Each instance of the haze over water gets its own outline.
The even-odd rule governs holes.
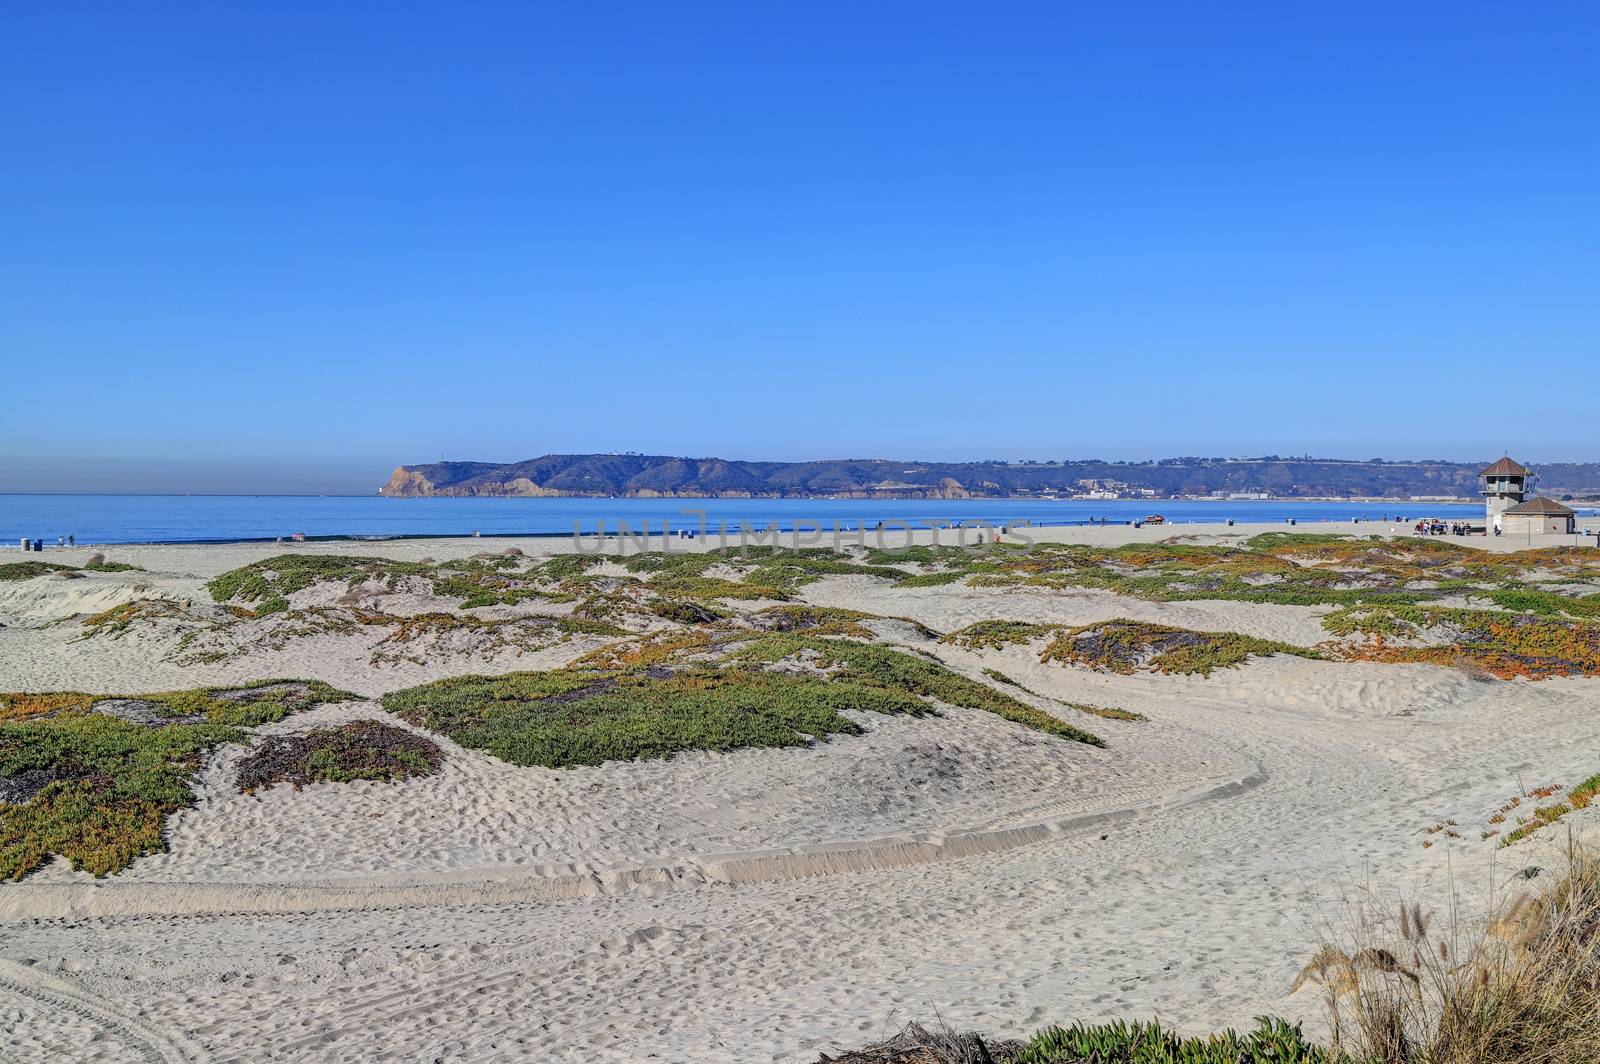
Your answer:
[[[665,519],[672,528],[698,528],[702,510],[712,535],[720,522],[735,532],[743,520],[759,530],[774,522],[785,531],[805,522],[849,528],[901,521],[925,528],[932,521],[1059,525],[1103,519],[1120,524],[1160,513],[1169,522],[1305,522],[1434,516],[1448,520],[1482,518],[1480,505],[1425,502],[1306,502],[1267,500],[940,500],[525,498],[438,498],[394,499],[365,496],[0,495],[0,546],[15,548],[21,537],[42,538],[48,543],[70,534],[81,544],[271,539],[301,533],[311,537],[363,537],[572,534],[575,523],[588,536],[603,522],[614,532],[620,519],[637,531],[646,523],[658,534]]]

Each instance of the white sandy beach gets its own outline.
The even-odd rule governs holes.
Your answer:
[[[1286,993],[1322,935],[1349,915],[1363,890],[1445,909],[1453,888],[1471,908],[1549,847],[1499,851],[1475,830],[1502,803],[1536,781],[1576,780],[1596,772],[1600,680],[1485,681],[1442,667],[1264,657],[1208,676],[1123,675],[1041,664],[1036,647],[962,650],[906,628],[896,640],[972,677],[995,667],[1044,697],[1135,710],[1147,723],[1085,718],[1106,748],[1056,740],[979,711],[948,708],[938,717],[860,715],[867,731],[799,748],[702,753],[565,770],[519,767],[448,742],[441,772],[401,783],[321,784],[242,795],[231,784],[242,746],[226,745],[201,771],[197,804],[169,824],[169,848],[99,881],[61,861],[0,890],[0,1055],[10,1059],[197,1061],[319,1060],[811,1061],[937,1014],[959,1026],[1018,1037],[1044,1023],[1157,1016],[1192,1031],[1244,1025],[1263,1012],[1320,1023],[1317,995]],[[80,616],[151,598],[213,610],[205,580],[285,551],[444,560],[515,547],[530,555],[571,550],[570,540],[492,540],[101,548],[146,570],[0,583],[0,691],[146,692],[283,677],[317,679],[368,698],[449,675],[560,667],[605,640],[590,635],[529,652],[446,653],[374,666],[370,639],[327,632],[210,661],[174,661],[172,635],[137,625],[119,637],[80,638]],[[1149,602],[1091,590],[900,587],[857,575],[806,584],[802,601],[912,619],[939,633],[990,617],[1070,626],[1119,617],[1315,645],[1326,608],[1219,601]],[[1233,543],[1276,526],[1031,529],[1039,541]],[[361,717],[401,724],[374,701],[351,701],[292,716],[261,731],[282,734]],[[1423,847],[1428,827],[1449,819],[1464,836]],[[1297,529],[1387,535],[1391,527],[1366,524]],[[434,606],[396,593],[384,607],[398,614]],[[28,556],[81,565],[89,550]],[[1478,537],[1469,545],[1500,551],[1523,545]]]

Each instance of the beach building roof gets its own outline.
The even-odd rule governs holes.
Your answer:
[[[1518,514],[1565,517],[1575,515],[1575,511],[1552,499],[1540,496],[1519,504],[1505,511],[1506,514]]]
[[[1526,476],[1530,474],[1529,470],[1507,456],[1505,456],[1480,472],[1479,476]]]

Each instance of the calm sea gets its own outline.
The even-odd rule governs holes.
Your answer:
[[[743,521],[760,530],[773,522],[786,531],[799,522],[815,522],[827,529],[899,521],[926,528],[933,521],[1052,525],[1079,524],[1101,519],[1125,523],[1159,512],[1170,522],[1285,522],[1292,517],[1300,524],[1331,520],[1438,517],[1444,519],[1482,519],[1482,506],[1457,504],[1242,501],[1112,501],[972,500],[968,501],[498,498],[391,499],[374,496],[212,496],[30,495],[0,495],[0,547],[15,547],[22,536],[52,542],[71,533],[80,544],[269,540],[302,532],[309,537],[400,537],[484,535],[571,535],[575,523],[589,536],[603,520],[609,532],[624,520],[636,531],[646,520],[657,533],[664,519],[674,528],[698,527],[702,510],[713,533],[721,521],[735,531]]]

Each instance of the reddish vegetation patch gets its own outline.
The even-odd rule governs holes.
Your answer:
[[[1509,612],[1409,607],[1331,615],[1325,624],[1338,635],[1363,634],[1369,638],[1365,643],[1343,648],[1346,659],[1398,663],[1419,663],[1478,669],[1503,679],[1522,677],[1532,679],[1571,675],[1600,676],[1600,623]],[[1416,645],[1408,642],[1425,630],[1445,637],[1445,645]]]
[[[444,761],[444,754],[435,743],[410,731],[371,720],[357,720],[341,726],[294,735],[267,738],[239,764],[237,783],[239,790],[249,794],[285,781],[297,788],[320,782],[348,782],[356,780],[399,780],[412,776],[432,775]]]

